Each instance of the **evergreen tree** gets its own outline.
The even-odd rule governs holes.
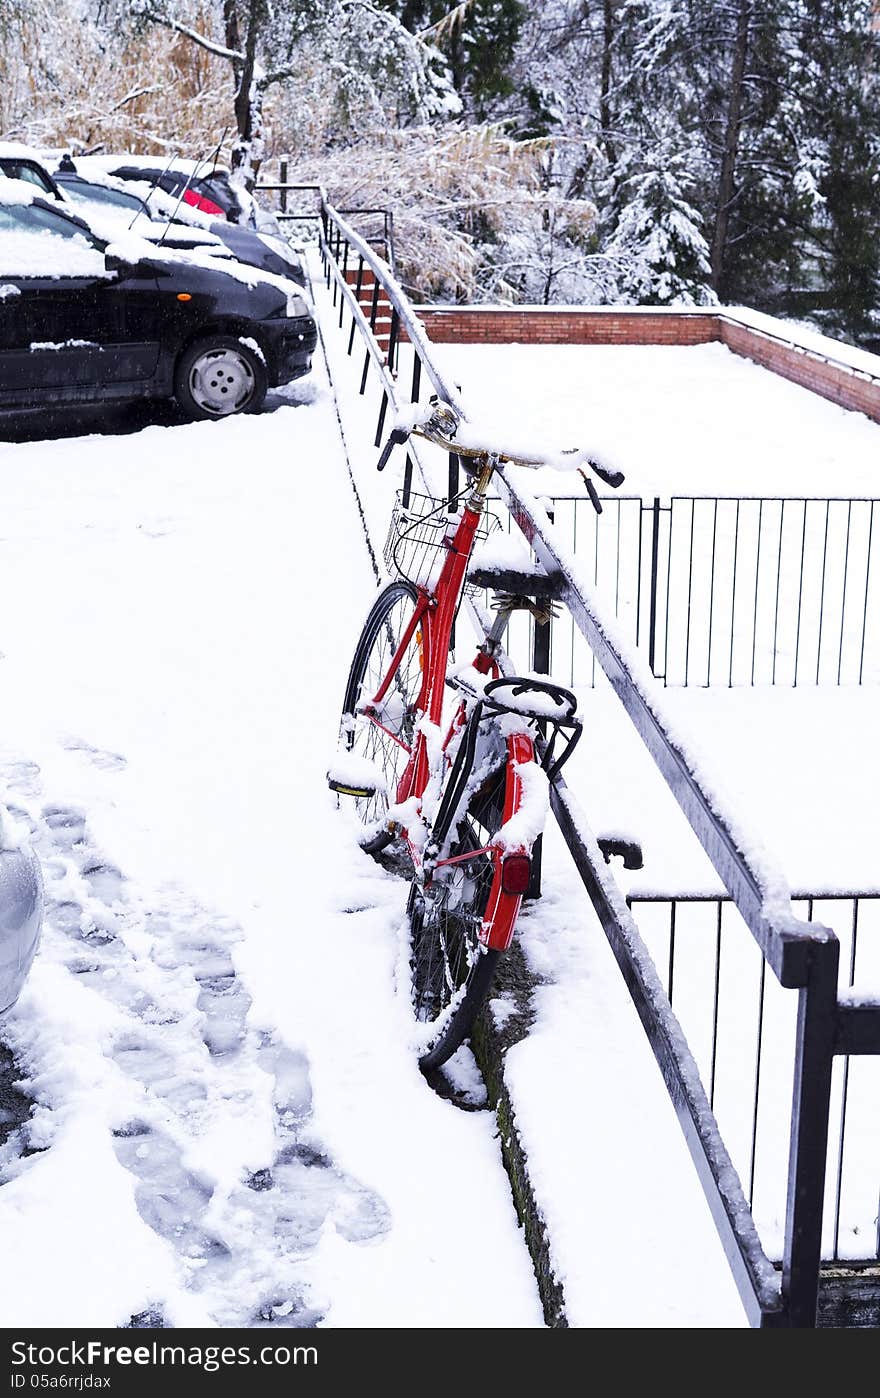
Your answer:
[[[816,212],[808,228],[805,242],[815,285],[823,292],[817,317],[834,330],[856,338],[876,337],[880,321],[880,39],[872,23],[877,17],[872,0],[805,0],[805,17],[797,79],[812,120]]]
[[[383,0],[411,33],[423,34],[437,44],[447,57],[455,86],[464,103],[468,114],[481,122],[496,115],[499,101],[513,93],[515,84],[510,70],[527,10],[524,0],[466,0],[452,8],[447,0]]]
[[[717,299],[709,284],[710,277],[709,248],[698,213],[684,193],[692,181],[686,152],[675,150],[676,131],[657,130],[648,158],[636,162],[632,173],[618,181],[617,194],[618,214],[604,251],[618,261],[621,269],[617,282],[617,299],[638,304],[683,305],[707,305]]]

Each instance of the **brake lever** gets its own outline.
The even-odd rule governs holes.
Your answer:
[[[408,439],[410,435],[409,429],[397,427],[392,430],[377,464],[377,470],[382,471],[387,465],[393,450],[395,446],[404,444]]]
[[[591,478],[585,473],[581,473],[586,486],[589,497],[597,515],[603,513],[603,508]]]

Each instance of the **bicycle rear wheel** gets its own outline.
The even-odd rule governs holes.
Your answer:
[[[469,1035],[475,1019],[489,991],[502,952],[486,949],[479,935],[496,873],[492,854],[482,852],[502,825],[507,767],[504,763],[469,799],[466,814],[449,849],[449,859],[473,852],[473,858],[440,867],[428,889],[413,885],[409,901],[412,991],[415,1017],[429,1031],[418,1062],[424,1073],[440,1067]]]
[[[418,601],[417,588],[405,581],[394,581],[379,594],[367,618],[353,658],[344,696],[340,744],[344,752],[365,760],[376,771],[377,787],[370,795],[353,797],[356,810],[363,827],[361,845],[368,853],[377,853],[389,845],[394,837],[386,828],[387,808],[395,800],[398,783],[409,758],[419,713],[418,705],[427,664],[426,637],[422,625],[415,627],[384,697],[372,718],[361,709],[373,699],[386,677],[391,662],[411,624]]]

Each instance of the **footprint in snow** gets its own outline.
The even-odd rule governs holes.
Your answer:
[[[201,1296],[216,1324],[302,1328],[318,1323],[324,1308],[310,1299],[305,1262],[329,1224],[351,1244],[369,1244],[389,1230],[390,1214],[382,1198],[337,1167],[311,1135],[312,1091],[307,1057],[271,1034],[259,1034],[247,1024],[251,999],[235,967],[233,949],[242,932],[233,920],[212,914],[181,891],[170,890],[154,901],[145,900],[93,840],[84,809],[73,805],[29,805],[39,783],[37,764],[14,763],[21,804],[18,817],[29,830],[42,863],[46,885],[45,948],[82,985],[115,1005],[126,1019],[109,1048],[109,1056],[140,1102],[136,1118],[119,1124],[112,1137],[116,1158],[135,1180],[135,1201],[142,1220],[178,1255],[187,1287]],[[251,1103],[266,1074],[270,1077],[273,1149],[267,1163],[224,1190],[184,1166],[189,1141],[195,1149],[207,1123]],[[156,1297],[150,1309],[132,1318],[130,1325],[165,1324],[162,1298]]]
[[[61,746],[67,751],[81,754],[91,765],[105,771],[118,771],[127,767],[127,759],[120,754],[95,747],[83,740],[72,737],[63,740]]]

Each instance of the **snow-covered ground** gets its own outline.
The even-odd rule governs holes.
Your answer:
[[[218,424],[149,428],[125,437],[76,437],[0,445],[0,585],[8,602],[0,629],[1,771],[16,818],[32,831],[47,881],[45,940],[23,996],[1,1026],[38,1108],[28,1129],[0,1151],[0,1227],[16,1266],[0,1285],[0,1310],[7,1325],[118,1325],[145,1311],[174,1325],[541,1326],[540,1304],[489,1113],[463,1112],[430,1092],[416,1069],[406,987],[403,884],[362,855],[324,783],[349,656],[375,586],[320,351],[311,377],[272,401],[273,412]],[[508,1057],[508,1076],[573,1326],[742,1326],[745,1318],[666,1093],[609,952],[557,834],[548,832],[545,895],[521,920],[523,947],[540,980],[534,1027]],[[573,776],[594,826],[669,827],[669,848],[690,879],[706,874],[648,782],[642,823],[618,771],[642,792],[639,747],[602,689],[583,698],[595,707],[595,731]],[[360,501],[375,539],[381,541],[401,463],[375,476],[375,402],[357,397],[359,374],[321,291],[318,298]],[[680,695],[704,744],[714,744],[712,696]],[[479,372],[479,395],[515,396],[499,360]],[[660,884],[667,860],[646,838],[646,879]],[[549,365],[538,395],[547,403],[558,375]],[[769,842],[788,818],[780,793]],[[641,430],[660,446],[656,421]]]
[[[23,1157],[14,1138],[3,1151],[0,1228],[14,1265],[0,1284],[0,1311],[7,1325],[117,1325],[150,1309],[172,1324],[538,1325],[542,1315],[488,1114],[463,1113],[426,1090],[411,1050],[406,1000],[396,992],[404,889],[357,851],[324,783],[352,642],[373,583],[321,366],[262,417],[0,447],[2,633],[2,778],[19,822],[31,826],[45,871],[48,905],[44,942],[21,1000],[2,1025],[37,1107]]]
[[[452,381],[460,383],[467,414],[503,435],[543,443],[545,449],[576,446],[590,449],[625,471],[625,493],[649,497],[675,494],[829,496],[880,495],[880,426],[860,414],[846,411],[715,343],[688,347],[629,346],[437,345],[437,360]],[[541,472],[541,487],[549,494],[566,494],[572,477]],[[405,352],[400,378],[408,383]]]

